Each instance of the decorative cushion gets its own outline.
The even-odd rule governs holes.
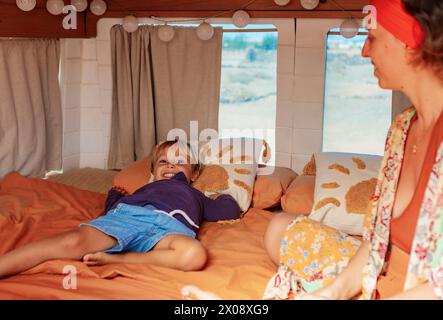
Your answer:
[[[364,219],[370,204],[376,185],[379,168],[383,157],[377,156],[343,153],[320,153],[315,155],[316,169],[316,175],[313,211],[309,217],[314,220],[321,222],[340,231],[353,235],[362,235]]]
[[[284,194],[281,199],[281,203],[282,209],[286,212],[292,213],[300,215],[310,215],[313,207],[314,199],[315,183],[316,177],[309,175],[301,175],[294,179]]]
[[[258,174],[256,178],[253,190],[253,195],[251,207],[262,209],[272,208],[280,204],[281,198],[288,188],[290,183],[298,176],[292,169],[283,167],[270,167],[269,174]]]
[[[208,196],[218,193],[231,195],[237,202],[243,212],[247,211],[251,204],[254,184],[260,159],[267,160],[270,153],[268,145],[264,140],[245,138],[234,138],[232,139],[213,139],[202,145],[199,151],[199,161],[204,167],[198,179],[194,182],[193,186]]]
[[[316,175],[316,164],[314,154],[311,157],[310,161],[304,166],[303,171],[303,175],[314,176]]]
[[[198,179],[193,183],[193,187],[199,190],[208,197],[215,194],[229,194],[236,200],[243,212],[247,211],[250,205],[252,198],[253,187],[256,174],[256,169],[250,165],[245,165],[238,164],[234,165],[208,165],[204,167]]]
[[[151,173],[151,157],[146,157],[135,162],[121,170],[115,177],[113,181],[112,187],[120,191],[125,194],[131,194],[135,192],[135,191],[148,183],[152,182],[154,177]]]

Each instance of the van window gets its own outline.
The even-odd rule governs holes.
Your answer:
[[[252,137],[265,139],[271,147],[272,156],[270,165],[275,163],[276,95],[277,32],[274,25],[249,25],[246,30],[236,30],[232,27],[224,25],[222,60],[219,125],[219,135],[224,138],[233,137]]]
[[[350,40],[343,37],[336,30],[331,30],[327,36],[327,42],[323,127],[322,150],[326,152],[344,152],[379,155],[383,155],[385,141],[388,130],[392,120],[392,91],[379,89],[377,78],[374,75],[374,68],[369,59],[363,58],[360,53],[367,35],[363,32]]]

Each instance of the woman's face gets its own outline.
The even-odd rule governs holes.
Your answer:
[[[377,28],[369,30],[369,34],[362,50],[362,57],[369,58],[374,66],[374,75],[378,78],[380,87],[384,89],[398,90],[402,90],[404,86],[404,81],[410,67],[408,63],[408,51],[406,47],[401,41],[396,38],[379,24],[378,24]]]

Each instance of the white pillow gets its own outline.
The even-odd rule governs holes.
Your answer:
[[[258,168],[258,163],[261,158],[264,151],[264,145],[263,140],[244,138],[235,138],[231,139],[214,139],[200,146],[199,155],[199,162],[205,166],[198,179],[194,182],[193,186],[208,196],[218,193],[231,195],[237,202],[243,212],[247,211],[252,201],[253,188]]]
[[[376,184],[382,157],[378,156],[344,153],[319,153],[315,155],[316,167],[316,178],[313,210],[309,217],[324,224],[351,235],[362,235],[364,221]]]
[[[265,163],[269,160],[270,152],[269,147],[265,141],[261,139],[247,138],[223,138],[219,139],[211,139],[211,141],[199,143],[199,162],[205,165],[208,164],[217,164],[226,165],[243,163],[241,164],[257,165],[262,159]]]

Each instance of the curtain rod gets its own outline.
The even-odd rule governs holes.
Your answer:
[[[276,32],[279,30],[276,28],[257,28],[255,29],[223,29],[223,32],[232,33],[237,33],[246,32],[244,33],[253,32]],[[157,26],[157,24],[143,23],[140,25],[148,25]],[[177,25],[173,24],[169,24],[170,26],[187,27],[189,26],[187,26]],[[215,25],[216,28],[220,26]]]

